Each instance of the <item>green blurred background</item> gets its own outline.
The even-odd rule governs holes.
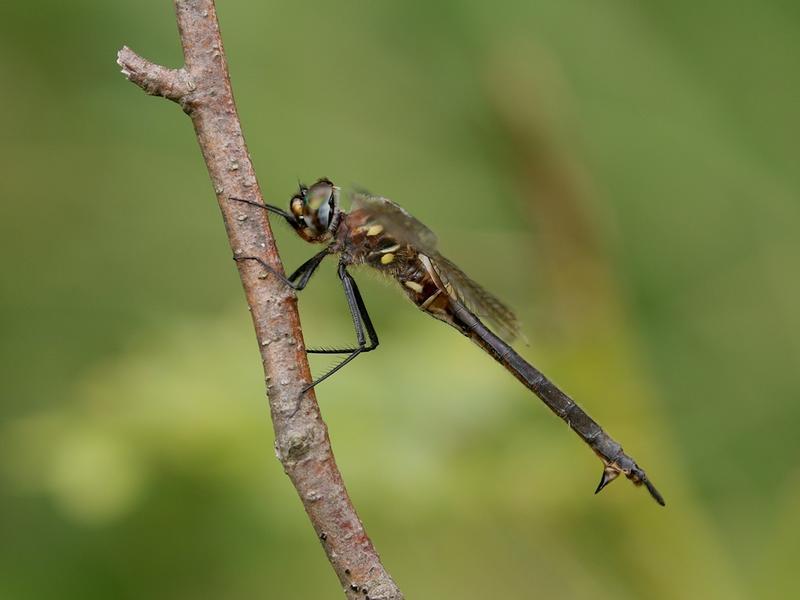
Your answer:
[[[520,351],[576,397],[647,468],[669,503],[665,510],[624,481],[593,497],[601,464],[548,410],[464,338],[414,309],[394,288],[364,273],[356,273],[384,345],[320,387],[319,396],[348,488],[386,564],[409,598],[788,598],[797,592],[800,551],[800,311],[800,168],[800,3],[784,0],[636,2],[630,1],[247,2],[219,1],[221,25],[244,129],[267,200],[282,205],[302,180],[325,175],[344,185],[357,183],[397,200],[438,233],[442,252],[519,311],[531,344]],[[256,343],[211,188],[189,121],[173,103],[147,97],[120,76],[114,54],[123,43],[163,65],[179,66],[181,54],[170,1],[44,1],[0,6],[0,257],[0,599],[341,598],[338,584],[275,456]],[[308,344],[347,342],[353,334],[332,262],[324,267],[300,299]],[[278,244],[290,269],[313,251],[280,227]]]

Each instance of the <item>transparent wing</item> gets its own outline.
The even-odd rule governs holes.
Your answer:
[[[520,336],[520,324],[515,315],[505,304],[470,278],[454,264],[437,253],[429,258],[448,294],[462,303],[478,317],[489,321],[499,336],[509,343]]]
[[[410,245],[424,253],[435,253],[437,242],[437,237],[431,230],[400,206],[386,198],[372,195],[363,191],[353,191],[352,196],[352,210],[361,210],[370,213],[370,220],[383,226],[387,233],[398,242]]]

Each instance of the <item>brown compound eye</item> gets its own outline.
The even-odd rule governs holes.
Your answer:
[[[292,199],[290,205],[290,209],[293,215],[299,218],[299,217],[303,216],[304,212],[305,204],[303,200],[298,197]]]

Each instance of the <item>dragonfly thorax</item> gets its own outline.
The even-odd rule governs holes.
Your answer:
[[[300,236],[305,240],[312,243],[322,243],[331,239],[337,228],[341,219],[341,211],[339,205],[339,188],[326,178],[321,178],[309,188],[301,184],[298,191],[290,200],[290,211],[293,218],[292,225]]]

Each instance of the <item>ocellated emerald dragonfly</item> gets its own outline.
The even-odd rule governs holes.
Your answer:
[[[265,209],[284,218],[304,241],[327,245],[287,277],[273,270],[262,259],[252,256],[234,256],[236,260],[255,261],[294,290],[304,289],[320,263],[328,256],[339,255],[338,276],[342,283],[354,325],[357,345],[346,348],[308,349],[310,353],[345,354],[344,360],[311,384],[304,391],[328,378],[359,355],[377,349],[379,340],[356,282],[347,269],[354,265],[367,265],[394,279],[412,302],[429,315],[448,324],[469,338],[533,392],[591,448],[603,463],[603,472],[596,494],[622,473],[637,486],[644,485],[655,500],[663,506],[665,502],[644,471],[586,412],[537,369],[520,356],[509,344],[520,332],[520,326],[513,312],[502,302],[475,282],[437,250],[437,239],[432,231],[392,200],[362,192],[353,192],[351,211],[345,212],[340,205],[340,189],[328,179],[322,178],[309,187],[302,185],[289,201],[289,212],[275,206],[236,198],[232,199]]]

